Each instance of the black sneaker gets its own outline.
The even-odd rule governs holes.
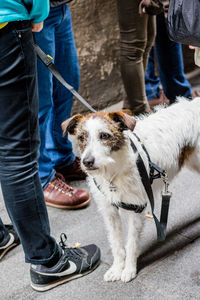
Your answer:
[[[31,281],[31,287],[35,290],[42,292],[42,291],[46,291],[64,283],[69,281],[86,275],[91,272],[99,265],[100,261],[100,250],[97,246],[93,244],[82,247],[76,248],[67,248],[63,240],[63,235],[66,239],[66,234],[61,234],[61,239],[60,246],[61,256],[57,264],[50,268],[43,265],[31,265],[30,271]]]
[[[0,261],[4,256],[5,254],[13,248],[20,244],[20,241],[18,236],[16,232],[13,227],[13,225],[5,225],[5,226],[8,230],[9,234],[6,236],[5,236],[3,240],[0,244]]]

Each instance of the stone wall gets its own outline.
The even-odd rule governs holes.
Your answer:
[[[81,79],[79,92],[95,109],[100,109],[120,101],[124,98],[124,90],[121,78],[119,63],[119,30],[117,18],[116,0],[73,0],[70,5],[72,16],[72,20],[78,54],[80,66]],[[186,57],[185,64],[188,73],[194,66],[193,61],[193,52],[185,47],[184,52]],[[73,113],[78,112],[84,112],[88,110],[85,107],[76,100],[75,99],[73,107]]]
[[[73,0],[70,5],[72,14],[72,19],[74,31],[80,66],[81,78],[79,93],[93,106],[97,109],[100,109],[117,102],[123,99],[123,94],[124,92],[121,80],[119,65],[119,30],[117,20],[117,13],[115,0]],[[73,108],[74,111],[86,111],[85,107],[81,105],[75,100]]]

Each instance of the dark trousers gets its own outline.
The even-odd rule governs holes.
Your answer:
[[[52,259],[57,251],[57,245],[54,239],[50,236],[50,232],[48,216],[40,181],[38,174],[38,166],[37,162],[38,158],[39,141],[38,120],[38,98],[36,68],[36,56],[34,50],[30,22],[26,21],[21,21],[10,23],[0,31],[0,106],[1,110],[0,115],[0,178],[3,195],[6,207],[11,220],[20,238],[24,250],[26,262],[38,264],[45,263]],[[4,228],[0,223],[0,236],[2,236]]]
[[[140,0],[117,0],[118,16],[120,31],[121,73],[127,97],[124,102],[123,107],[132,110],[133,114],[138,114],[146,112],[149,112],[150,108],[146,98],[145,89],[145,72],[147,64],[149,51],[153,45],[155,37],[155,16],[150,16],[146,14],[141,17],[139,14],[139,6]]]
[[[181,44],[174,42],[169,39],[165,22],[164,14],[157,15],[157,29],[156,44],[155,42],[156,48],[156,53],[158,60],[158,66],[160,78],[164,91],[167,97],[170,101],[170,103],[174,103],[177,96],[191,97],[192,92],[191,87],[184,73],[184,66],[182,52],[182,48]]]

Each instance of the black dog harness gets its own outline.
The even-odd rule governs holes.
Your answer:
[[[138,157],[136,163],[141,179],[143,185],[150,202],[153,217],[156,225],[157,233],[157,237],[158,241],[164,241],[166,237],[166,231],[168,216],[169,206],[170,202],[171,194],[168,190],[168,182],[167,173],[162,169],[152,162],[151,163],[150,157],[145,147],[141,142],[138,136],[134,133],[133,133],[139,142],[140,142],[143,149],[147,156],[150,170],[150,174],[148,175],[144,162],[135,145],[131,139],[130,142],[132,149],[134,153],[138,152]],[[153,192],[151,186],[153,180],[162,177],[165,185],[165,190],[162,194],[162,205],[161,209],[160,222],[154,213],[154,199]],[[111,204],[117,208],[121,208],[132,211],[136,213],[142,213],[145,208],[146,208],[147,204],[141,205],[128,204],[123,202],[118,203],[113,203]],[[104,194],[100,186],[96,181],[94,177],[93,180],[100,192]],[[110,191],[114,191],[117,189],[111,185]]]

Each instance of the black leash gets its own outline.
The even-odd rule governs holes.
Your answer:
[[[171,193],[168,190],[168,180],[166,172],[155,164],[151,162],[149,155],[145,147],[141,142],[138,136],[134,133],[134,134],[138,140],[141,144],[143,149],[147,155],[150,169],[150,175],[148,175],[146,168],[139,152],[138,151],[138,156],[136,164],[145,190],[150,202],[153,217],[156,225],[157,233],[157,240],[160,241],[164,241],[166,238],[166,231],[168,218],[169,206],[171,197]],[[154,212],[154,198],[152,189],[151,184],[152,184],[154,179],[156,179],[161,178],[162,177],[165,185],[165,189],[162,193],[162,204],[161,208],[160,221],[158,219],[155,215]],[[137,153],[137,149],[135,145],[131,139],[131,146],[134,152]],[[155,170],[158,173],[154,174]]]
[[[58,71],[55,65],[52,61],[53,61],[53,58],[50,56],[45,54],[36,42],[34,34],[33,33],[33,37],[35,49],[36,53],[39,58],[49,70],[63,86],[69,90],[79,101],[91,111],[93,112],[97,112],[96,111],[83,97],[79,95],[76,91],[71,85],[67,83]]]

